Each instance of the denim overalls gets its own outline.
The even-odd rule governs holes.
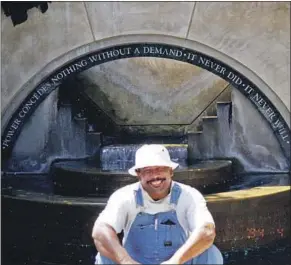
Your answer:
[[[155,214],[149,214],[144,212],[144,205],[141,188],[138,189],[135,194],[136,203],[140,210],[132,224],[127,237],[124,247],[133,259],[142,264],[159,264],[171,258],[176,251],[181,247],[188,238],[183,228],[179,223],[175,209],[181,192],[180,186],[176,183],[174,183],[171,193],[170,204],[173,206],[171,211],[166,212],[162,212]],[[213,245],[201,254],[186,263],[187,264],[223,264],[223,258],[216,246]],[[96,257],[96,264],[115,264],[113,261],[103,256],[102,257],[99,252]]]

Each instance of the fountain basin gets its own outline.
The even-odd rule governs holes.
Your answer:
[[[109,170],[120,170],[125,171],[134,165],[135,158],[135,154],[138,148],[140,148],[142,144],[128,144],[124,145],[120,144],[113,145],[109,145],[101,147],[100,156],[100,164],[102,169]],[[170,155],[172,161],[179,163],[180,166],[187,166],[188,154],[188,144],[163,144],[167,149]]]
[[[290,186],[262,186],[248,189],[212,194],[206,196],[207,204],[215,220],[217,229],[217,235],[216,242],[222,250],[230,247],[233,249],[244,249],[253,248],[273,242],[290,236]]]
[[[49,262],[55,264],[92,264],[96,253],[91,237],[91,231],[95,220],[106,204],[108,198],[96,198],[66,197],[58,195],[24,191],[10,188],[2,190],[2,225],[6,228],[2,230],[3,253],[13,259],[20,259],[22,264],[26,261],[30,264],[34,261]],[[290,186],[277,186],[273,187],[258,187],[242,190],[212,194],[205,197],[216,222],[217,232],[215,243],[222,251],[246,250],[290,238]]]
[[[65,196],[89,196],[93,197],[108,196],[118,189],[128,184],[136,182],[137,178],[128,174],[128,172],[124,170],[117,171],[103,170],[91,165],[84,160],[83,161],[77,160],[79,161],[65,161],[54,163],[51,167],[50,173],[53,183],[54,193]],[[232,180],[232,162],[227,160],[209,160],[198,162],[194,165],[183,168],[179,168],[175,170],[173,179],[177,181],[194,187],[205,193],[224,190],[228,187]]]

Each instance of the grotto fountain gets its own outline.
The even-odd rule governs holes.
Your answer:
[[[95,254],[91,236],[92,225],[111,193],[121,187],[137,180],[125,171],[133,165],[135,151],[142,143],[162,143],[169,149],[171,158],[180,164],[174,175],[175,180],[194,186],[205,195],[217,226],[216,244],[223,250],[228,265],[242,253],[247,263],[247,251],[260,249],[269,243],[285,244],[290,223],[288,199],[290,187],[288,161],[273,133],[253,106],[232,84],[199,67],[172,60],[159,58],[128,58],[93,67],[68,78],[50,93],[26,121],[10,153],[2,158],[2,214],[5,227],[2,233],[4,253],[8,259],[33,263],[48,262],[52,264],[91,264]],[[25,225],[25,229],[17,224],[19,219]],[[25,239],[19,244],[18,234]]]

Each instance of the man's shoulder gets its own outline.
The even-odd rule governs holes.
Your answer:
[[[189,185],[174,181],[176,182],[173,183],[176,183],[181,189],[181,195],[186,197],[190,197],[189,196],[193,198],[194,197],[199,197],[203,196],[201,192],[197,189],[196,188]]]
[[[122,201],[127,201],[133,199],[134,199],[134,191],[138,189],[139,182],[135,182],[137,183],[130,184],[120,188],[115,191],[114,192],[111,196],[112,197],[120,199]]]

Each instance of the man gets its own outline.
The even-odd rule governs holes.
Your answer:
[[[144,145],[137,150],[135,160],[135,166],[129,169],[129,173],[137,177],[139,182],[128,185],[114,192],[109,199],[107,205],[95,222],[92,233],[95,245],[99,252],[96,257],[96,264],[223,264],[223,259],[221,253],[213,244],[215,236],[215,228],[213,218],[207,208],[205,200],[199,190],[172,180],[173,170],[179,165],[170,160],[169,152],[163,145]],[[124,237],[121,245],[117,235],[124,230]]]

